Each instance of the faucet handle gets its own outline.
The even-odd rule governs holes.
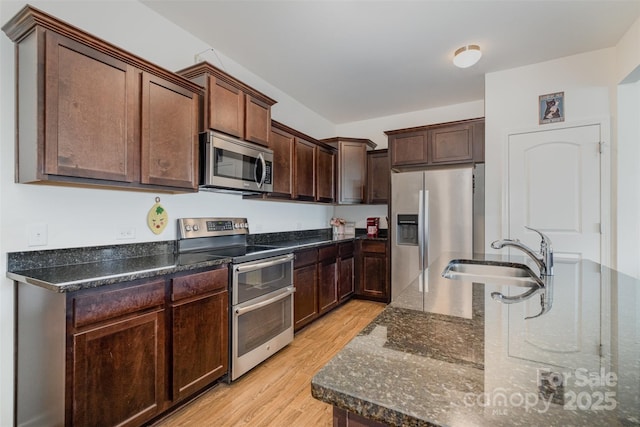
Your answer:
[[[547,250],[551,250],[552,244],[551,239],[545,234],[540,231],[540,230],[525,226],[526,229],[536,232],[541,238],[541,251]]]

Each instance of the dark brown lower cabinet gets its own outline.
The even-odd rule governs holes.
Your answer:
[[[355,245],[353,241],[327,245],[316,248],[297,251],[295,255],[293,280],[296,291],[294,295],[294,310],[295,332],[349,299],[354,293],[354,262]]]
[[[173,289],[172,300],[178,300],[171,304],[172,320],[171,324],[172,338],[172,401],[180,400],[193,394],[222,376],[228,371],[228,294],[227,287],[228,279],[227,268],[178,277],[172,280]]]
[[[384,302],[390,302],[390,290],[388,272],[387,242],[382,240],[363,240],[359,242],[357,277],[358,287],[356,293],[358,297]]]
[[[294,330],[298,330],[311,322],[317,318],[319,313],[318,308],[318,249],[310,249],[296,252],[295,255],[293,277],[293,281],[296,291],[294,294]]]
[[[67,297],[67,381],[65,403],[66,413],[65,424],[81,426],[139,426],[154,418],[188,397],[212,384],[228,372],[228,269],[224,268],[107,286],[70,293]]]
[[[161,412],[166,398],[164,378],[166,366],[165,349],[165,280],[152,280],[124,285],[117,285],[77,292],[69,295],[70,336],[67,369],[70,373],[67,404],[68,411],[66,424],[88,426],[113,425],[139,425]]]
[[[354,281],[354,258],[355,246],[354,242],[347,242],[338,244],[338,251],[339,255],[338,262],[338,269],[339,273],[338,282],[338,298],[340,302],[345,301],[353,295],[355,290]]]
[[[72,425],[85,426],[128,425],[139,425],[152,418],[160,412],[164,399],[164,367],[165,363],[164,310],[160,309],[154,312],[142,314],[125,320],[119,320],[73,335],[73,398]]]
[[[318,290],[319,314],[323,314],[335,307],[338,303],[338,296],[337,287],[338,283],[337,256],[337,244],[319,248]]]
[[[352,413],[340,408],[333,406],[333,427],[384,427],[388,425],[386,424],[368,419],[359,415]]]

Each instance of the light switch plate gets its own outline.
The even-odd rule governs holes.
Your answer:
[[[43,223],[35,223],[29,225],[27,229],[28,246],[43,246],[47,245],[48,237],[48,229],[47,224]]]

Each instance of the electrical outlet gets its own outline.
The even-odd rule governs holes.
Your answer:
[[[28,246],[43,246],[47,245],[48,235],[47,224],[41,223],[35,223],[29,225],[27,229],[28,241]]]
[[[135,227],[125,226],[120,226],[117,230],[116,235],[116,239],[120,240],[133,239],[134,239],[136,235],[136,231]]]

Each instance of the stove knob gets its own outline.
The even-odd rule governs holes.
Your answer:
[[[244,228],[248,229],[249,228],[249,224],[248,223],[244,223]]]
[[[196,224],[194,224],[193,227],[193,231],[197,231],[199,230],[199,226]]]
[[[240,228],[240,224],[238,223],[234,223],[234,228],[236,229]]]
[[[185,227],[185,231],[190,232],[192,229],[191,225],[186,225]]]

